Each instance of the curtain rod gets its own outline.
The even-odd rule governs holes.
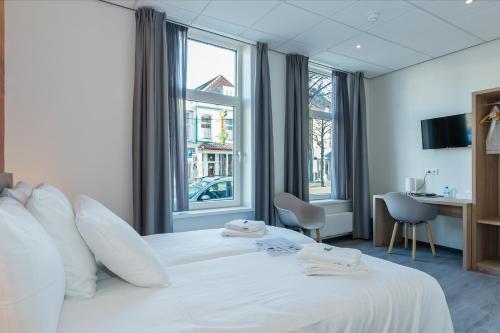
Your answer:
[[[226,38],[242,43],[249,45],[255,46],[257,44],[243,40],[223,35],[222,34],[196,27],[183,23],[170,19],[166,19],[166,21],[172,23],[186,27],[194,29],[221,37]],[[322,67],[330,70],[334,70],[350,74],[353,74],[351,72],[320,63],[310,60],[309,59],[309,63],[310,63],[316,66]],[[136,12],[138,10],[123,5],[105,0],[96,0],[98,1],[107,4],[125,9]],[[268,50],[287,56],[289,54],[273,49]]]

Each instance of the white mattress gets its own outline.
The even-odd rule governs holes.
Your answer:
[[[304,275],[300,264],[294,255],[273,257],[263,252],[254,252],[170,266],[168,272],[172,282],[171,287],[156,289],[135,287],[115,278],[108,278],[98,282],[98,291],[94,298],[86,300],[69,299],[64,302],[58,333],[105,333],[234,332],[398,332],[453,332],[450,315],[442,290],[435,279],[425,273],[369,256],[363,255],[362,260],[371,270],[370,274],[359,276],[312,277]],[[159,253],[174,255],[176,249],[166,250],[166,244]],[[179,252],[184,255],[188,252],[180,244]],[[208,252],[216,253],[217,249],[211,248]],[[195,235],[209,237],[203,232]],[[219,240],[203,240],[209,243]]]
[[[216,258],[253,252],[257,251],[255,243],[256,238],[224,237],[220,235],[222,229],[207,229],[203,230],[145,236],[144,238],[154,249],[159,255],[166,266],[176,265]],[[302,234],[289,229],[267,226],[266,234],[263,238],[271,238],[282,237],[299,244],[313,243],[315,241],[311,238]]]

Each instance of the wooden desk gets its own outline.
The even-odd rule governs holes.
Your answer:
[[[472,215],[471,211],[472,205],[472,200],[448,198],[439,197],[435,198],[417,197],[412,197],[422,203],[437,205],[439,206],[439,215],[449,216],[453,217],[462,218],[463,230],[463,269],[467,270],[471,269],[471,225]],[[388,211],[382,195],[373,195],[373,244],[376,246],[388,246],[391,238],[394,222]],[[402,232],[400,227],[396,240],[402,241]]]

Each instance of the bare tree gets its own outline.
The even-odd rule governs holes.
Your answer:
[[[332,80],[327,76],[312,72],[309,72],[309,104],[310,110],[321,111],[328,107],[331,111],[332,95]],[[325,151],[331,139],[332,131],[332,120],[314,119],[312,122],[311,130],[313,145],[316,144],[320,151],[320,162],[319,169],[321,187],[325,187]]]
[[[332,130],[332,122],[328,120],[320,119],[314,119],[312,125],[312,138],[313,142],[317,145],[320,151],[320,163],[319,167],[321,187],[325,187],[325,151],[331,138]]]

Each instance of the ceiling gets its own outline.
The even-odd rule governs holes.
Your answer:
[[[251,1],[235,0],[107,0],[131,8],[150,6],[166,12],[167,18],[189,25],[244,40],[268,42],[270,48],[284,53],[298,53],[306,55],[315,61],[350,71],[363,71],[367,77],[374,77],[492,40],[500,38],[500,1],[476,0],[467,5],[464,0],[447,0],[439,1],[417,0],[402,1],[350,0],[321,1],[309,0],[257,0]],[[378,19],[371,23],[367,17],[376,17],[378,12]]]

